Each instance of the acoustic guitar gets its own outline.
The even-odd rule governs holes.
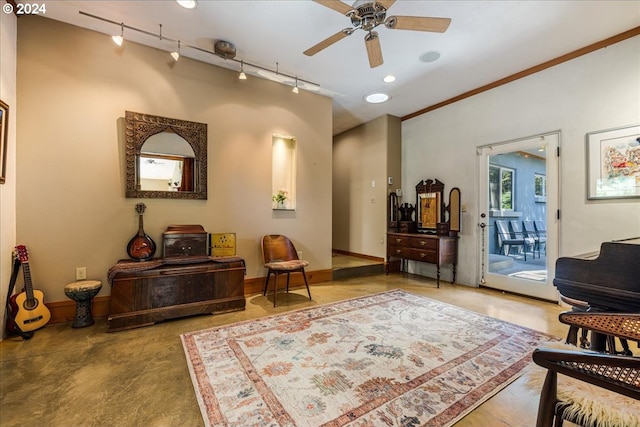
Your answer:
[[[24,276],[24,291],[14,295],[10,299],[11,312],[14,316],[12,326],[18,328],[13,332],[30,332],[45,326],[49,321],[51,317],[51,313],[44,303],[44,295],[42,291],[33,289],[31,278],[27,248],[23,245],[15,246],[16,256],[22,264]]]
[[[135,208],[139,216],[139,227],[138,232],[129,242],[127,246],[127,253],[133,260],[143,261],[151,259],[155,253],[156,249],[156,243],[144,232],[143,223],[143,215],[146,209],[145,203],[138,203]]]

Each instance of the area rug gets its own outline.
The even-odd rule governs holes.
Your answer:
[[[531,352],[541,343],[554,338],[549,335],[400,290],[395,290],[263,318],[185,334],[181,337],[194,387],[204,421],[207,426],[450,426],[519,376],[523,368],[531,362]]]

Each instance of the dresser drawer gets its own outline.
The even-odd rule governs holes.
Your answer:
[[[390,234],[388,237],[388,245],[391,246],[399,246],[410,247],[411,243],[411,238],[406,236],[396,235]]]
[[[438,264],[438,254],[436,250],[420,249],[412,249],[414,248],[406,250],[408,251],[407,259],[429,263]]]
[[[405,246],[391,245],[389,245],[387,251],[389,256],[397,257],[402,258],[409,258],[411,254],[411,249]]]
[[[438,239],[434,239],[419,237],[411,237],[411,247],[416,248],[433,250],[434,252],[437,248],[438,244]]]

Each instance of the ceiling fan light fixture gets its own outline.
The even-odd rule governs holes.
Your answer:
[[[364,97],[364,100],[369,103],[376,104],[387,102],[392,97],[388,94],[383,92],[375,92],[377,93],[372,93]]]
[[[177,3],[184,8],[188,9],[192,9],[196,8],[197,4],[197,0],[176,0]]]

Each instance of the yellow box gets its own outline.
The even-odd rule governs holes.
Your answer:
[[[236,256],[236,233],[212,233],[210,243],[211,241],[211,256]]]

